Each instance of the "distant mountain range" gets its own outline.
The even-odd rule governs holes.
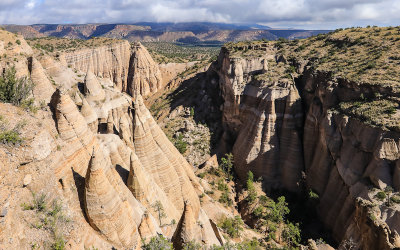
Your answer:
[[[231,41],[238,41],[262,39],[275,40],[281,37],[287,39],[304,38],[321,33],[329,32],[329,30],[311,30],[289,29],[273,29],[267,26],[255,24],[234,24],[220,23],[200,22],[166,23],[140,22],[131,24],[45,24],[23,25],[1,25],[8,31],[21,34],[26,38],[37,38],[50,36],[77,39],[88,39],[92,37],[105,37],[121,39],[126,39],[130,41],[157,42],[155,41],[172,42],[176,42],[192,44],[218,44]]]

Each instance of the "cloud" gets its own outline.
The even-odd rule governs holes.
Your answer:
[[[129,23],[142,21],[171,22],[201,21],[218,22],[234,22],[261,23],[276,27],[319,28],[333,28],[363,25],[400,25],[400,1],[396,0],[218,0],[115,0],[0,0],[0,23],[28,24],[37,23]]]

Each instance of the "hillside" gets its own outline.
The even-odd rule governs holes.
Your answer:
[[[255,40],[262,39],[275,40],[281,37],[290,39],[295,38],[303,38],[318,34],[328,32],[324,30],[301,30],[285,29],[287,30],[271,29],[266,26],[249,24],[251,25],[242,24],[206,23],[152,23],[121,24],[85,24],[81,25],[49,24],[27,25],[2,25],[7,30],[14,33],[20,34],[26,38],[53,37],[76,39],[88,39],[92,37],[105,37],[119,39],[125,39],[129,41],[154,42],[179,42],[187,44],[220,44],[231,41]]]
[[[228,150],[232,150],[236,172],[243,181],[248,171],[252,171],[256,177],[261,177],[266,190],[288,190],[292,193],[302,194],[313,193],[318,200],[316,205],[318,214],[326,228],[332,231],[332,237],[343,245],[351,242],[356,249],[392,249],[398,246],[398,205],[391,197],[399,195],[398,177],[399,151],[399,112],[398,86],[400,81],[397,59],[400,36],[399,27],[367,27],[341,30],[301,40],[288,41],[283,39],[272,42],[262,41],[231,43],[224,46],[213,69],[219,73],[217,78],[224,103],[222,118],[226,142],[233,142]]]
[[[36,37],[25,40],[23,36],[0,29],[0,191],[0,249],[306,249],[396,249],[400,247],[400,78],[398,57],[400,46],[400,27],[374,27],[341,29],[303,39],[275,39],[281,35],[290,38],[310,35],[309,31],[274,30],[267,27],[217,25],[210,23],[139,23],[132,25],[40,25],[24,26],[23,31]],[[200,41],[237,41],[235,37],[258,40],[225,43],[221,48],[192,45]],[[126,41],[127,37],[137,34],[150,39],[145,43]],[[152,41],[156,35],[177,43]],[[274,42],[263,39],[266,34],[274,36]],[[182,46],[183,38],[190,41],[192,46]],[[17,30],[23,26],[8,26]],[[53,33],[61,37],[46,37]]]

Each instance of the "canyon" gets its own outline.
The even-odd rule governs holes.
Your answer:
[[[293,247],[278,239],[266,239],[268,232],[257,231],[249,227],[256,221],[251,203],[244,198],[246,178],[252,173],[260,193],[272,196],[280,192],[301,199],[311,192],[318,198],[314,208],[325,231],[330,233],[333,245],[345,250],[346,243],[355,249],[395,249],[400,247],[398,192],[400,188],[400,129],[398,56],[398,28],[373,28],[340,30],[300,40],[226,43],[221,49],[217,59],[201,63],[175,63],[157,64],[142,43],[116,39],[94,38],[96,44],[49,53],[37,48],[31,48],[22,36],[0,30],[0,67],[3,77],[9,68],[14,67],[17,77],[30,79],[33,84],[31,96],[37,110],[33,112],[23,106],[0,103],[1,131],[17,131],[24,141],[12,143],[5,140],[0,145],[0,249],[52,248],[61,234],[66,249],[139,249],[160,235],[169,240],[176,250],[198,242],[204,248],[230,247],[230,241],[237,243],[256,240],[265,248]],[[215,196],[211,182],[201,176],[216,170],[230,152],[233,158],[234,179],[225,178],[233,205],[226,205]],[[221,218],[236,218],[241,216],[246,224],[241,237],[229,237],[220,224]],[[328,244],[310,241],[307,249],[332,249]],[[190,146],[181,152],[176,143],[182,141]],[[37,206],[38,197],[42,197],[47,209]],[[45,216],[52,216],[53,224],[45,221]]]

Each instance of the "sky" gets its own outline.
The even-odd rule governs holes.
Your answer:
[[[375,25],[380,26],[400,26],[400,0],[273,0],[149,0],[0,0],[0,23],[3,24],[74,23],[129,23],[145,21],[156,22],[183,22],[198,21],[236,23],[255,23],[267,25],[274,28],[332,29],[357,26]]]

